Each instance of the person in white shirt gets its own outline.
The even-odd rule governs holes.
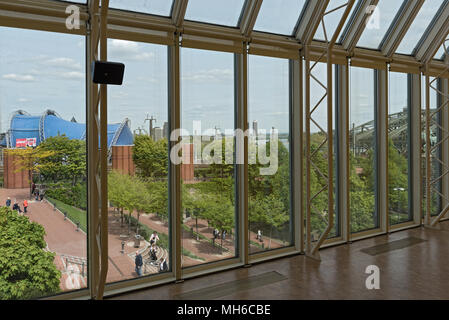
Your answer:
[[[159,238],[156,231],[154,231],[152,235],[150,237],[150,245],[154,245],[152,244],[156,245],[156,243],[159,239]]]

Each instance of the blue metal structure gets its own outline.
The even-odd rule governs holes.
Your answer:
[[[63,120],[54,110],[47,110],[40,116],[33,116],[22,110],[19,110],[13,113],[10,122],[10,127],[6,134],[4,139],[0,143],[2,147],[15,148],[17,139],[23,139],[36,138],[36,145],[38,145],[47,138],[59,135],[64,135],[71,139],[76,139],[85,140],[86,136],[86,125],[72,121]],[[120,123],[112,124],[108,124],[108,149],[110,150],[113,145],[116,146],[133,145],[133,135],[128,124],[128,118]]]

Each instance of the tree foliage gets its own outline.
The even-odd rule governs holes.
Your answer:
[[[71,180],[74,186],[79,179],[85,177],[86,173],[86,145],[85,141],[76,139],[70,139],[64,135],[53,136],[48,138],[39,145],[39,150],[53,153],[51,155],[42,159],[39,164],[39,170],[44,179],[56,181],[65,180]]]
[[[136,166],[138,174],[142,177],[163,178],[167,177],[168,167],[168,143],[167,139],[161,139],[156,142],[150,137],[146,135],[137,135],[135,138],[133,150],[133,161]]]
[[[60,273],[56,268],[53,262],[55,254],[44,251],[46,244],[44,240],[45,231],[43,227],[36,223],[30,222],[28,218],[24,216],[19,216],[16,211],[13,211],[6,207],[0,208],[0,299],[30,299],[57,293],[59,291]]]

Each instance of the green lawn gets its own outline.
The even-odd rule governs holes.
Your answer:
[[[80,223],[80,227],[83,231],[87,233],[87,216],[86,211],[77,208],[66,204],[58,200],[47,197],[45,198],[52,204],[56,205],[56,208],[60,210],[63,213],[67,213],[67,217],[73,222],[76,224],[78,222]]]

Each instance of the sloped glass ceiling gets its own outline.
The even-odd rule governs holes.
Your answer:
[[[324,23],[326,30],[327,41],[330,41],[346,9],[346,6],[343,6],[349,1],[345,0],[330,0],[326,12],[327,13],[324,17]],[[338,41],[342,39],[341,35],[342,35],[346,27],[351,19],[351,17],[355,10],[357,6],[357,0],[351,9],[350,13],[348,16],[337,40]],[[320,23],[314,36],[314,39],[326,41],[322,23]]]
[[[225,0],[227,1],[219,0],[189,0],[186,11],[185,20],[189,20],[221,25],[237,27],[245,0]]]
[[[426,30],[429,26],[444,1],[445,0],[426,0],[415,18],[401,42],[397,50],[397,53],[405,54],[409,55],[412,54]]]
[[[127,0],[110,0],[109,5],[110,8],[119,9],[130,11],[139,12],[157,15],[164,16],[170,16],[173,0],[131,0],[133,1]]]
[[[442,44],[437,52],[434,57],[434,59],[441,60],[445,59],[444,58],[445,52],[444,45]],[[448,51],[449,49],[449,40],[447,41],[445,41],[445,44]]]
[[[386,34],[388,30],[394,21],[396,17],[400,11],[403,4],[405,3],[404,0],[380,0],[374,11],[371,15],[363,32],[357,44],[357,46],[363,47],[371,49],[379,49]]]
[[[306,2],[306,0],[264,0],[262,4],[255,23],[254,30],[285,35],[292,35],[300,16]]]

